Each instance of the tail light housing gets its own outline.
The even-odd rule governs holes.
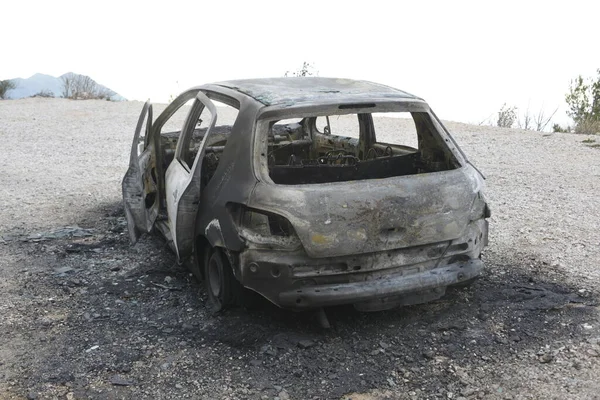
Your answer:
[[[252,247],[268,249],[293,250],[298,249],[301,245],[300,241],[291,223],[284,217],[277,214],[251,208],[241,206],[239,217],[239,223],[238,227],[240,236],[248,242]]]

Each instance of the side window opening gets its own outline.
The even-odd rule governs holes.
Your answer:
[[[202,171],[201,184],[203,188],[208,184],[214,175],[221,159],[227,147],[232,130],[239,113],[239,105],[232,100],[231,104],[234,104],[236,107],[215,99],[211,99],[216,108],[217,114],[217,120],[215,125],[209,134],[205,148],[204,157],[202,161]],[[194,157],[196,155],[200,145],[201,138],[199,137],[197,147],[195,148]]]
[[[180,138],[182,142],[181,147],[181,152],[179,160],[187,169],[189,171],[191,171],[195,158],[199,150],[203,140],[206,135],[213,118],[215,117],[207,107],[205,107],[203,103],[195,99],[195,103],[189,116],[189,120],[184,124],[183,132],[192,132]]]
[[[194,102],[194,97],[186,102],[165,122],[160,131],[161,145],[163,153],[164,169],[172,162],[179,137],[180,137],[182,128]]]
[[[407,112],[397,112],[393,113],[372,113],[375,136],[375,141],[376,149],[386,146],[383,150],[389,146],[394,150],[405,152],[417,150],[419,146],[418,141],[418,136],[415,122],[411,113]]]
[[[459,165],[432,122],[427,112],[379,112],[373,113],[334,115],[277,120],[261,125],[269,130],[263,133],[268,135],[266,160],[270,178],[277,184],[308,184],[384,178],[441,171],[457,168]]]
[[[211,99],[217,110],[217,121],[215,126],[207,144],[207,154],[223,152],[228,136],[237,117],[239,110],[239,103],[234,99],[224,99],[224,101],[220,101],[216,99]],[[178,141],[181,135],[183,127],[195,101],[195,95],[177,109],[162,126],[160,130],[160,134],[163,154],[163,162],[165,171],[169,164],[173,161]],[[186,147],[190,150],[185,154],[183,162],[186,167],[190,169],[197,153],[211,117],[209,110],[204,108],[200,116],[197,117],[197,123]],[[216,158],[213,162],[209,162],[209,172],[214,170],[218,164],[218,155],[214,154],[209,158]]]
[[[350,138],[358,140],[360,135],[360,128],[357,114],[351,114],[345,115],[324,116],[316,118],[316,128],[319,133],[324,134],[329,134],[337,136]]]

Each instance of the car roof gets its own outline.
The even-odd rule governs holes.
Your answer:
[[[267,106],[282,106],[287,107],[292,106],[325,103],[347,103],[380,100],[405,100],[409,99],[418,100],[422,99],[403,91],[384,85],[367,81],[336,78],[310,77],[284,77],[282,78],[274,78],[235,80],[215,83],[213,85],[219,86],[235,90]]]

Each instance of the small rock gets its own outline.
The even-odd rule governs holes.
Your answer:
[[[173,277],[169,276],[165,276],[164,281],[166,284],[170,284],[173,280]]]
[[[181,390],[182,388],[183,390],[183,386],[180,384],[179,383],[175,384],[175,386],[176,388]]]
[[[290,400],[290,398],[289,394],[285,391],[280,391],[282,392],[279,392],[278,396],[280,400]]]
[[[298,345],[298,347],[302,349],[306,349],[311,347],[315,345],[315,342],[311,340],[305,339],[304,340],[300,340],[297,345]]]
[[[269,345],[264,345],[261,349],[261,353],[267,355],[274,357],[277,355],[277,350],[271,346]]]
[[[435,357],[435,353],[431,350],[424,350],[422,354],[425,358],[429,359],[433,359]]]
[[[66,273],[75,270],[71,267],[67,266],[65,266],[57,268],[54,270],[56,274],[64,274]]]
[[[551,362],[554,358],[554,356],[553,355],[549,353],[545,353],[539,357],[539,361],[542,363],[547,363]]]
[[[495,336],[495,341],[500,344],[508,344],[508,340],[504,337],[500,336]]]
[[[510,339],[515,342],[520,342],[522,340],[520,336],[515,334],[511,335],[510,334]]]
[[[262,361],[257,359],[254,359],[250,361],[250,365],[255,366],[260,366],[262,365]]]
[[[593,349],[588,349],[587,348],[586,353],[589,355],[593,357],[598,357],[600,355],[597,350]]]
[[[28,393],[26,397],[27,399],[28,400],[36,400],[38,399],[38,395],[35,393],[29,392],[31,393]]]
[[[119,271],[122,268],[119,266],[113,266],[115,267],[111,267],[110,270],[110,271],[115,272]]]
[[[110,382],[112,385],[119,386],[129,386],[134,384],[134,382],[126,379],[118,375],[114,375],[110,378]]]

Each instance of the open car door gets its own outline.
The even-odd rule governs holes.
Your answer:
[[[201,169],[206,147],[207,139],[215,125],[217,117],[216,108],[210,99],[203,92],[198,92],[196,99],[188,115],[178,142],[174,158],[166,172],[165,186],[168,220],[178,260],[182,261],[192,254],[193,248],[196,216],[199,205],[201,186]],[[202,139],[197,150],[192,147],[192,135],[201,135]]]
[[[152,105],[146,101],[139,117],[134,136],[130,154],[129,167],[123,179],[122,184],[123,201],[131,244],[136,243],[141,234],[150,232],[157,217],[159,209],[159,199],[157,193],[156,175],[152,173],[156,163],[154,156],[154,142],[151,138],[152,128]],[[143,130],[144,136],[140,136]]]

